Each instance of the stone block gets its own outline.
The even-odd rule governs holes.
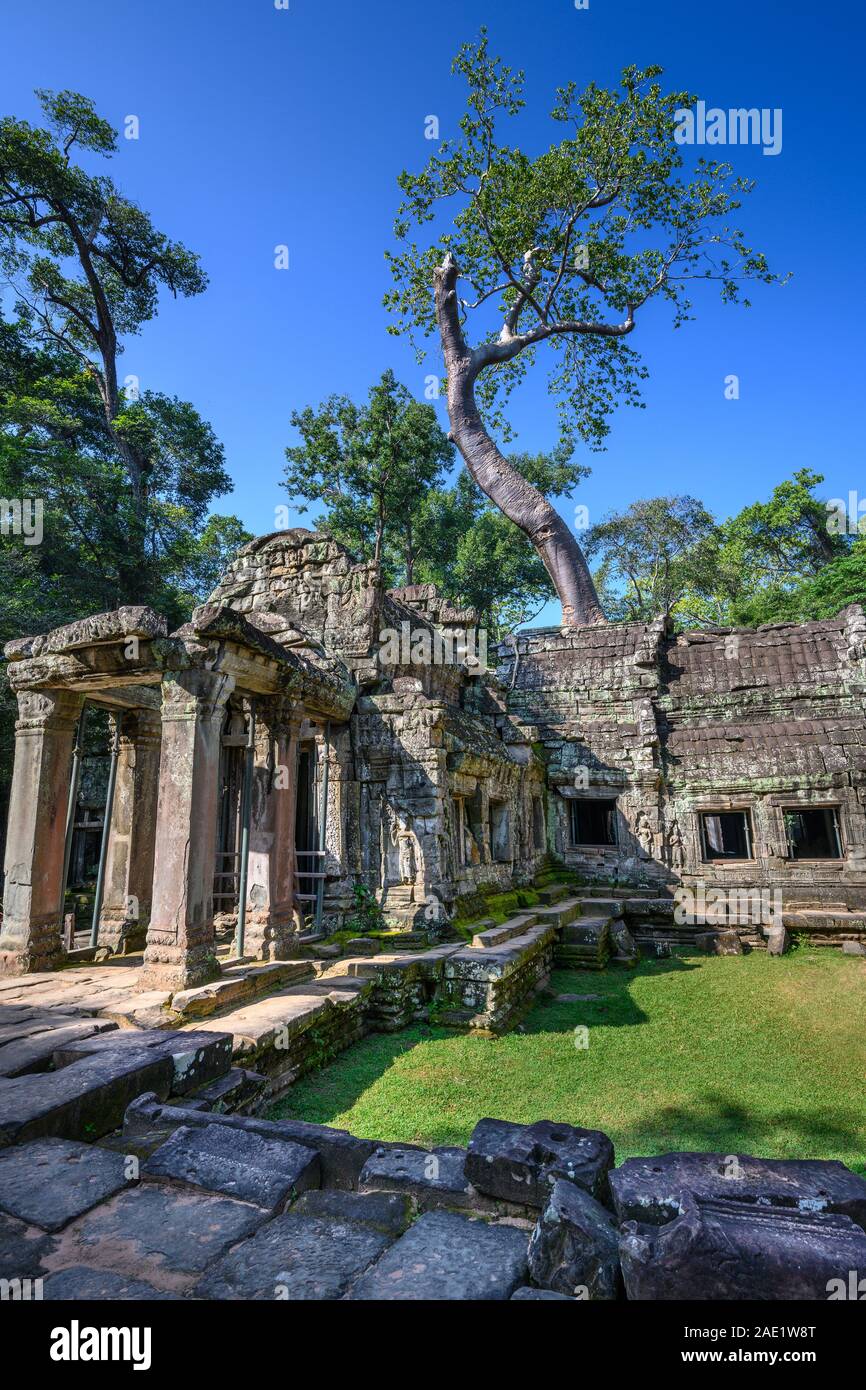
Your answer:
[[[397,1191],[408,1193],[419,1211],[439,1207],[472,1207],[475,1194],[465,1173],[466,1149],[445,1147],[428,1150],[397,1146],[381,1147],[368,1159],[359,1177],[358,1187],[360,1192]]]
[[[511,1301],[574,1301],[570,1296],[547,1289],[535,1288],[527,1284],[517,1289],[511,1296]]]
[[[626,1222],[621,1235],[622,1270],[629,1300],[827,1300],[835,1287],[848,1288],[852,1273],[854,1285],[866,1274],[866,1233],[847,1217],[805,1210],[746,1206],[742,1203],[685,1195],[680,1216],[660,1227],[644,1226],[636,1222]]]
[[[359,1193],[336,1190],[312,1189],[302,1194],[292,1208],[293,1214],[319,1218],[324,1220],[366,1226],[383,1236],[395,1238],[404,1232],[412,1219],[412,1205],[408,1194],[382,1191]]]
[[[837,1160],[781,1160],[706,1152],[683,1152],[627,1160],[609,1175],[614,1208],[619,1221],[635,1220],[647,1224],[660,1224],[674,1220],[687,1193],[709,1199],[734,1200],[756,1206],[784,1207],[846,1215],[866,1230],[866,1181]]]
[[[514,1290],[526,1280],[527,1233],[510,1226],[494,1224],[452,1212],[431,1211],[422,1215],[406,1233],[356,1283],[349,1296],[353,1300],[377,1301],[478,1300],[488,1301],[509,1299]]]
[[[521,1125],[489,1118],[478,1123],[469,1142],[465,1172],[470,1182],[483,1193],[508,1201],[538,1207],[546,1206],[554,1183],[559,1177],[574,1182],[602,1203],[609,1199],[608,1174],[614,1163],[613,1145],[607,1136],[599,1131],[578,1128],[545,1120],[531,1125]]]
[[[0,1210],[47,1231],[59,1231],[72,1220],[128,1185],[123,1156],[98,1147],[59,1139],[43,1139],[0,1152]]]
[[[349,1286],[389,1245],[386,1237],[356,1222],[344,1222],[288,1213],[274,1219],[236,1249],[231,1251],[214,1265],[195,1288],[195,1297],[234,1300],[256,1299],[283,1300],[335,1300],[343,1296]]]
[[[267,1139],[260,1135],[211,1124],[201,1128],[180,1127],[145,1162],[142,1172],[145,1176],[217,1192],[276,1212],[295,1195],[319,1185],[321,1166],[319,1156],[315,1151],[284,1139]]]
[[[126,1109],[132,1100],[143,1092],[154,1092],[165,1098],[174,1079],[174,1070],[171,1058],[149,1050],[132,1048],[121,1054],[115,1052],[86,1057],[55,1072],[20,1077],[6,1082],[0,1088],[0,1146],[48,1136],[73,1139],[84,1137],[97,1138],[119,1127]]]
[[[45,1274],[45,1261],[55,1248],[55,1239],[43,1231],[0,1212],[0,1278],[10,1280],[40,1277]]]
[[[621,1284],[617,1227],[610,1213],[583,1189],[570,1182],[558,1179],[552,1188],[549,1200],[530,1239],[528,1258],[530,1274],[536,1284],[572,1298],[577,1297],[590,1300],[612,1300],[618,1297]]]
[[[115,1197],[76,1220],[63,1232],[54,1262],[70,1266],[81,1264],[151,1283],[158,1288],[174,1292],[185,1292],[223,1253],[253,1234],[269,1215],[261,1208],[225,1197],[208,1195],[144,1183]]]

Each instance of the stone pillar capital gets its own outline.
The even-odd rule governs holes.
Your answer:
[[[26,734],[36,732],[57,732],[65,734],[73,730],[80,715],[83,699],[82,695],[72,691],[60,690],[26,690],[18,692],[17,697],[19,715],[15,725],[16,734]]]
[[[183,671],[166,672],[162,684],[162,723],[177,721],[194,721],[221,719],[226,703],[234,690],[235,680],[230,674],[214,672],[200,668],[191,668]]]

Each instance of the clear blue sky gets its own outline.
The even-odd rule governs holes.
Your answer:
[[[595,0],[582,12],[569,0],[293,0],[287,12],[268,0],[39,0],[2,0],[1,110],[37,120],[34,86],[80,89],[119,127],[130,113],[141,119],[138,141],[121,140],[112,172],[125,191],[150,211],[159,227],[199,252],[212,283],[196,301],[165,301],[159,317],[128,349],[123,366],[149,386],[192,400],[224,442],[236,491],[215,509],[237,512],[254,532],[273,530],[291,411],[337,390],[359,397],[389,364],[419,396],[436,359],[418,368],[408,345],[388,335],[381,297],[389,282],[383,258],[397,201],[396,175],[427,160],[424,117],[436,113],[447,136],[461,114],[464,88],[448,71],[455,48],[487,23],[493,50],[527,71],[529,110],[520,138],[526,148],[548,141],[550,94],[566,80],[612,84],[625,64],[663,63],[671,86],[690,88],[715,106],[783,109],[783,148],[775,158],[748,147],[731,151],[738,170],[759,180],[740,220],[776,269],[794,272],[789,285],[755,290],[752,310],[722,308],[711,287],[697,298],[697,321],[674,333],[662,307],[649,312],[634,339],[650,368],[645,410],[617,414],[606,453],[586,457],[594,471],[576,495],[595,518],[640,496],[691,491],[722,516],[763,495],[801,465],[825,471],[829,496],[866,491],[863,463],[863,94],[864,22],[861,1],[739,0],[711,4],[666,0]],[[524,387],[513,409],[519,447],[541,449],[556,442],[554,414],[542,380]],[[740,376],[740,400],[725,401],[722,383],[729,372]],[[274,246],[290,247],[290,271],[273,269]]]

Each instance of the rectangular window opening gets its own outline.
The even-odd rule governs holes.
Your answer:
[[[738,811],[701,812],[700,818],[702,849],[704,861],[747,860],[752,858],[752,841],[750,821],[748,811]]]
[[[842,845],[839,824],[838,807],[811,808],[789,807],[783,810],[789,857],[794,860],[842,859]]]

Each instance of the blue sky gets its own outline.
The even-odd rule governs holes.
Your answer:
[[[269,0],[92,0],[74,7],[66,0],[4,0],[0,57],[0,110],[37,120],[34,86],[80,89],[119,127],[130,113],[140,118],[140,139],[122,141],[111,172],[165,232],[198,251],[212,283],[198,300],[164,302],[160,316],[129,344],[123,366],[148,386],[192,400],[223,440],[236,490],[215,509],[236,512],[255,533],[273,529],[275,508],[288,500],[280,485],[291,412],[338,390],[360,398],[387,365],[420,397],[437,356],[419,368],[408,345],[390,336],[381,299],[389,281],[383,257],[397,203],[396,175],[426,161],[425,116],[437,114],[443,137],[453,132],[463,108],[464,86],[449,74],[454,50],[487,23],[493,50],[527,73],[528,111],[521,127],[521,145],[539,148],[548,141],[550,95],[563,82],[614,84],[623,65],[662,63],[671,86],[692,89],[716,107],[782,108],[784,146],[775,158],[747,146],[732,150],[737,170],[759,181],[741,217],[751,243],[767,253],[775,270],[794,272],[788,286],[756,289],[751,310],[722,307],[711,287],[696,297],[697,321],[674,333],[663,307],[652,308],[632,340],[650,369],[645,410],[618,412],[605,453],[585,456],[594,471],[575,496],[595,518],[640,496],[691,491],[722,516],[763,495],[798,466],[824,471],[828,496],[864,490],[861,319],[864,212],[861,72],[865,21],[858,0],[820,6],[800,0],[687,4],[679,0],[591,0],[586,11],[569,0],[290,0],[286,11]],[[554,411],[542,377],[524,386],[512,409],[520,449],[550,448],[557,438]],[[733,372],[740,378],[740,400],[724,399],[724,378]],[[289,246],[290,270],[274,270],[274,246]],[[538,621],[555,620],[554,605]]]

